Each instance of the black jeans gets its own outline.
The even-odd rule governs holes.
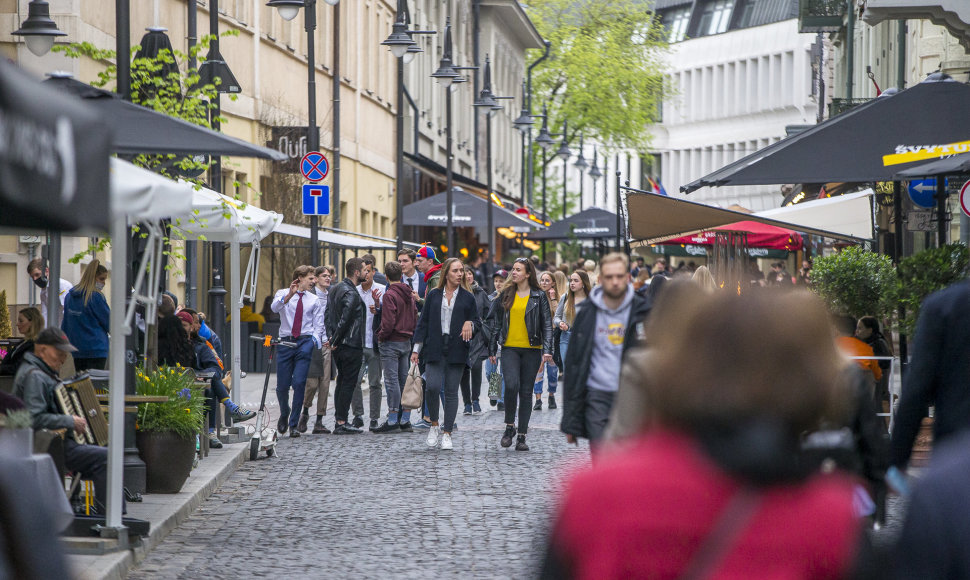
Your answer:
[[[442,425],[442,431],[450,433],[453,429],[458,407],[458,393],[462,372],[467,366],[461,363],[456,364],[440,361],[427,363],[427,400],[430,417],[433,423],[439,421],[439,402],[442,391],[444,395],[444,419]]]
[[[205,392],[207,399],[207,406],[206,411],[209,418],[209,424],[210,428],[215,428],[216,422],[216,412],[221,402],[225,399],[229,399],[229,394],[221,378],[222,370],[217,370],[210,382],[210,386]]]
[[[83,479],[92,480],[95,490],[96,507],[99,513],[104,514],[106,502],[108,448],[98,446],[77,444],[73,439],[67,438],[64,444],[64,451],[65,467],[70,471],[80,473]],[[124,498],[122,498],[123,514],[127,510]]]
[[[502,372],[505,382],[505,424],[515,424],[516,408],[518,404],[518,424],[517,433],[522,434],[528,433],[528,426],[532,411],[533,399],[533,385],[542,361],[542,350],[538,348],[520,348],[503,346],[501,354]]]
[[[92,369],[97,370],[104,370],[106,365],[107,359],[105,356],[100,358],[74,358],[75,369],[77,373]]]
[[[461,392],[464,405],[469,405],[479,400],[481,392],[482,382],[482,368],[484,359],[478,361],[470,368],[466,367],[461,380]]]
[[[337,368],[338,373],[334,395],[334,411],[335,419],[339,422],[346,422],[353,397],[354,389],[358,380],[363,358],[362,349],[341,345],[332,352]]]

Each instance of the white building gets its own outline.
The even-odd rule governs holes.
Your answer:
[[[670,196],[683,197],[678,188],[688,183],[785,137],[786,127],[815,124],[818,110],[812,64],[812,47],[817,35],[798,33],[798,0],[658,0],[655,8],[667,26],[671,43],[669,72],[673,93],[664,101],[662,122],[653,128],[654,165],[648,172],[660,180]],[[780,206],[783,199],[780,186],[771,185],[715,188],[705,187],[689,195],[690,200],[726,207],[736,204],[754,211]]]

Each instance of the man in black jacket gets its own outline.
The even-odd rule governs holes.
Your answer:
[[[334,397],[336,423],[333,434],[358,434],[362,431],[347,424],[348,415],[363,358],[364,328],[366,317],[365,306],[356,288],[362,278],[363,260],[355,257],[348,260],[345,266],[345,279],[331,288],[325,318],[328,341],[327,346],[332,350],[338,373]]]
[[[563,361],[565,366],[564,404],[561,428],[570,443],[575,443],[577,437],[588,438],[593,446],[600,440],[606,427],[619,384],[619,377],[623,356],[630,347],[635,345],[644,337],[643,323],[650,310],[649,300],[635,293],[629,276],[629,261],[626,255],[612,252],[600,260],[599,286],[594,288],[589,298],[579,308],[572,328],[568,360]]]
[[[891,464],[902,471],[908,463],[917,432],[929,405],[935,405],[935,416],[933,429],[934,443],[940,443],[970,426],[970,348],[966,348],[970,341],[970,280],[964,280],[928,296],[922,304],[912,345],[911,361],[905,375],[891,445]]]

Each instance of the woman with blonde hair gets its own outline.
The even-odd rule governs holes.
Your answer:
[[[62,328],[70,341],[78,350],[74,354],[75,369],[79,372],[90,369],[103,370],[108,357],[110,309],[102,292],[108,275],[107,269],[95,258],[86,267],[79,283],[70,290],[65,300]]]
[[[602,456],[592,469],[578,473],[567,483],[551,538],[541,577],[562,579],[591,577],[616,578],[848,578],[864,536],[863,523],[853,508],[854,482],[840,474],[821,474],[799,449],[802,433],[815,429],[824,418],[841,411],[839,378],[844,364],[831,338],[832,331],[825,308],[808,292],[761,294],[708,293],[686,287],[663,294],[648,323],[649,349],[628,356],[646,393],[640,413],[648,417],[646,425],[624,448]]]
[[[557,405],[555,397],[558,385],[559,369],[554,360],[541,364],[535,380],[534,388],[535,402],[532,410],[537,411],[542,409],[541,395],[543,390],[544,376],[548,378],[548,404],[550,409],[556,409]],[[551,316],[555,313],[565,290],[565,276],[560,272],[543,271],[539,277],[539,286],[547,294]]]
[[[15,375],[25,353],[33,352],[34,340],[44,327],[44,320],[41,311],[34,307],[23,308],[18,314],[16,328],[25,340],[21,342],[13,349],[9,351],[0,363],[0,375]]]
[[[559,348],[561,361],[566,359],[572,325],[575,319],[578,307],[589,295],[592,288],[589,277],[585,270],[580,269],[573,272],[570,276],[568,282],[568,289],[564,299],[560,300],[559,305],[554,316],[553,325],[560,330],[560,337]]]
[[[718,287],[710,271],[707,267],[702,265],[696,269],[691,279],[699,287],[706,292],[712,292],[717,291]]]

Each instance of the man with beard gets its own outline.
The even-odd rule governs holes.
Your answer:
[[[649,300],[635,293],[631,282],[628,257],[620,253],[610,253],[600,260],[599,286],[593,289],[589,297],[578,310],[571,332],[569,348],[570,357],[563,361],[565,376],[563,414],[561,429],[567,436],[567,442],[575,443],[577,437],[587,438],[594,447],[601,438],[606,427],[618,388],[622,360],[625,352],[644,338],[643,322],[650,309]]]
[[[348,415],[363,358],[364,332],[366,317],[366,309],[356,287],[363,278],[362,274],[364,263],[362,259],[354,257],[348,260],[345,266],[346,278],[332,287],[329,295],[325,321],[329,344],[338,372],[336,389],[334,394],[335,420],[334,434],[360,434],[361,430],[347,424]]]

